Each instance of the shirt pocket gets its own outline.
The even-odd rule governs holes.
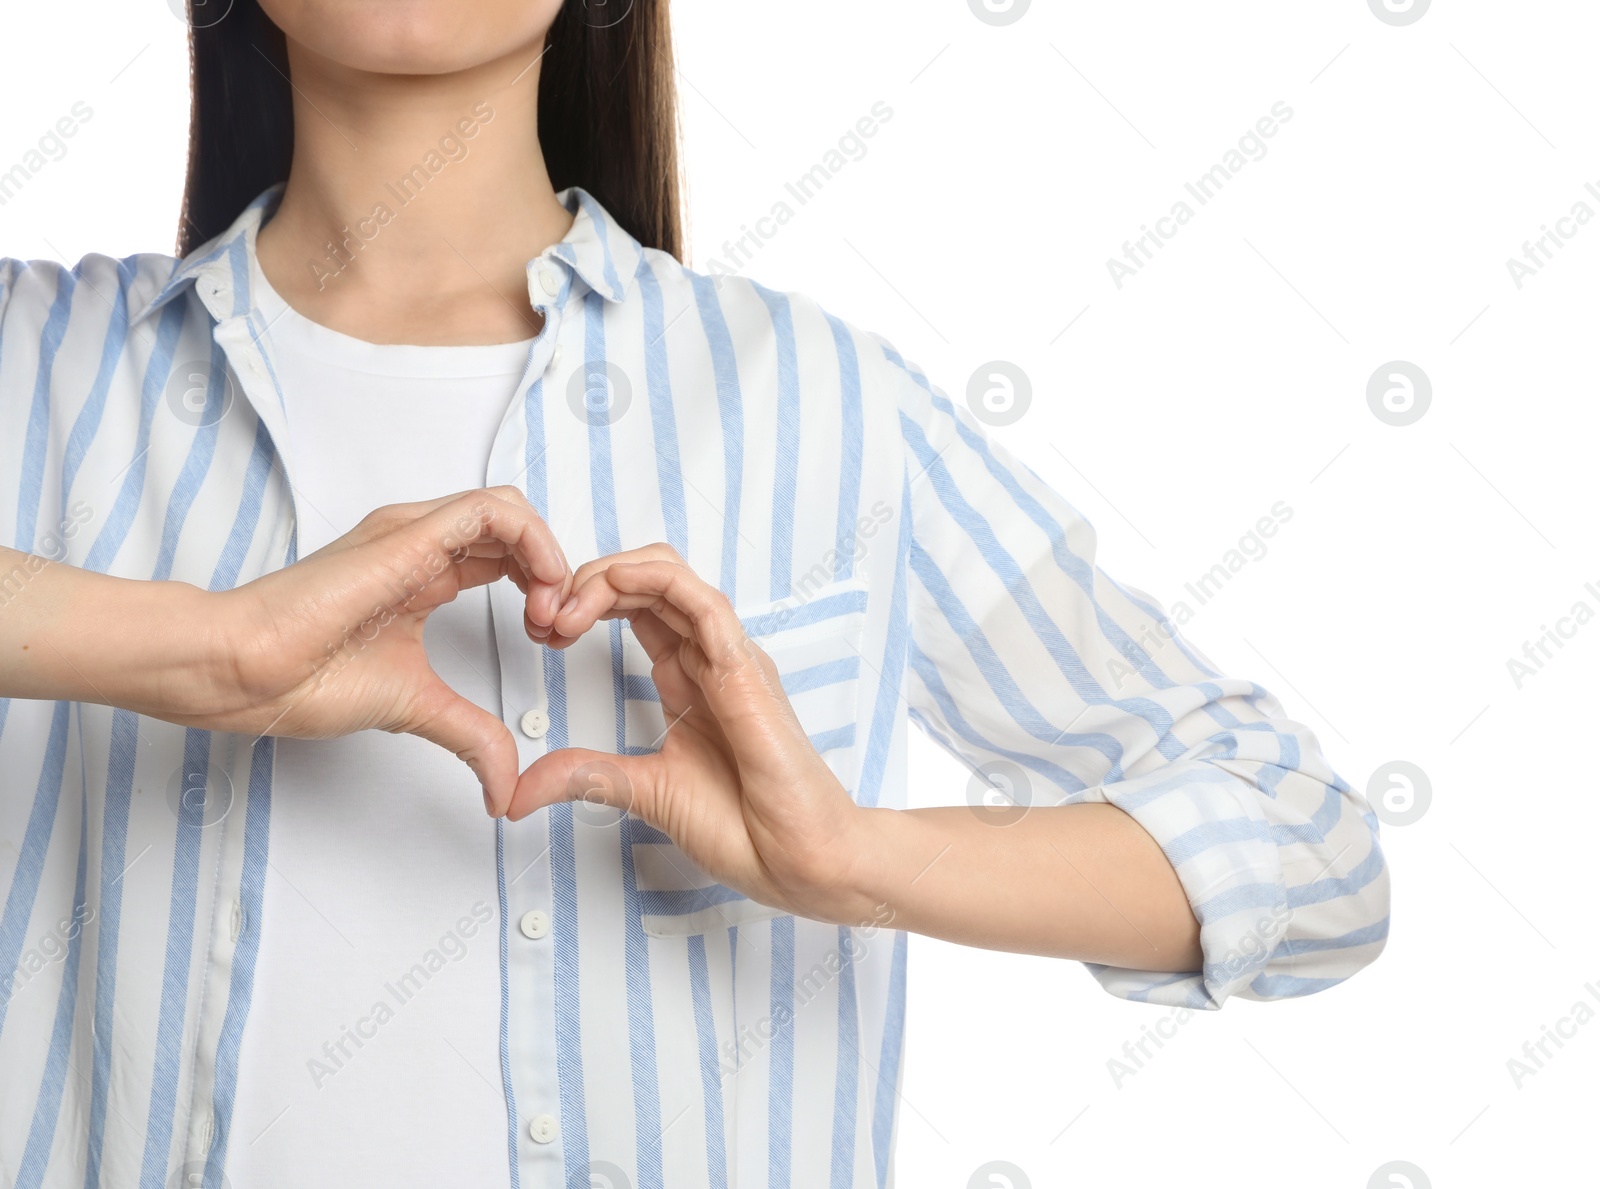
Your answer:
[[[867,582],[860,577],[827,582],[798,603],[791,599],[736,605],[735,609],[751,639],[773,659],[785,692],[814,747],[847,791],[855,795],[860,761],[858,742],[863,637],[866,618]],[[781,910],[758,904],[699,870],[665,834],[632,817],[624,820],[643,930],[653,937],[679,937],[785,915]],[[648,655],[630,631],[623,631],[623,673],[627,750],[631,755],[658,751],[666,726]]]

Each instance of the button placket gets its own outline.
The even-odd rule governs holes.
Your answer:
[[[547,1162],[560,1159],[556,1086],[547,1072],[555,1067],[555,1039],[551,1024],[554,951],[547,814],[538,814],[518,822],[501,822],[504,844],[499,875],[505,896],[504,930],[509,949],[504,969],[511,1003],[521,1005],[510,1019],[506,1042],[516,1113],[512,1123],[526,1138],[520,1144],[524,1183],[546,1176]],[[525,597],[507,582],[490,586],[491,624],[501,675],[502,718],[515,737],[520,765],[525,768],[549,748],[550,708],[546,688],[546,651],[525,634]],[[562,293],[567,289],[567,276],[558,260],[539,260],[529,269],[529,298],[545,319],[514,401],[491,449],[487,479],[490,485],[509,483],[528,491],[530,471],[528,418],[540,416],[537,389],[549,370],[561,359]]]
[[[289,451],[289,437],[286,417],[266,355],[269,340],[264,336],[258,341],[251,325],[251,315],[223,316],[218,313],[219,305],[211,313],[220,319],[212,333],[247,403],[265,426],[277,456],[274,473],[281,472],[291,512],[285,531],[292,531],[293,526],[303,522],[298,491],[291,477],[297,472]],[[213,300],[220,303],[226,294]]]

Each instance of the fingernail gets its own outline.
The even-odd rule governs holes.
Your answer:
[[[496,816],[493,802],[487,789],[483,790],[483,798],[486,811],[491,818]]]
[[[566,601],[558,610],[558,614],[566,614],[578,605],[578,599],[576,595],[572,595]]]

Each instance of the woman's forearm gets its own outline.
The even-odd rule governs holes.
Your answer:
[[[489,812],[505,812],[518,776],[518,750],[505,724],[443,683],[427,661],[423,628],[428,613],[466,589],[508,578],[525,594],[525,628],[532,642],[548,639],[554,612],[569,591],[572,571],[548,527],[518,488],[498,487],[378,508],[334,543],[232,590],[212,592],[181,582],[120,579],[0,548],[0,697],[102,703],[197,729],[247,735],[331,739],[369,728],[414,733],[451,751],[471,767],[483,785]]]
[[[0,697],[97,703],[118,706],[159,717],[191,712],[204,703],[211,676],[212,644],[204,610],[209,595],[186,583],[129,580],[86,571],[41,557],[0,547]]]
[[[1183,972],[1201,969],[1200,929],[1173,867],[1150,835],[1121,809],[1101,803],[1030,808],[1007,826],[985,820],[985,808],[945,807],[910,810],[862,809],[850,893],[855,905],[842,924],[886,919],[889,926],[972,946],[1060,957],[1150,971]]]

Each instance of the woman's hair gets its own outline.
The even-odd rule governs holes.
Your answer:
[[[576,185],[590,193],[640,243],[683,259],[676,95],[667,0],[633,0],[624,18],[605,24],[591,23],[588,0],[565,0],[547,36],[548,51],[539,65],[538,132],[548,172],[557,191]],[[190,0],[191,118],[187,174],[177,247],[179,257],[225,230],[262,190],[288,177],[293,145],[292,96],[284,35],[253,0],[236,0],[225,19],[208,24],[201,0]]]

